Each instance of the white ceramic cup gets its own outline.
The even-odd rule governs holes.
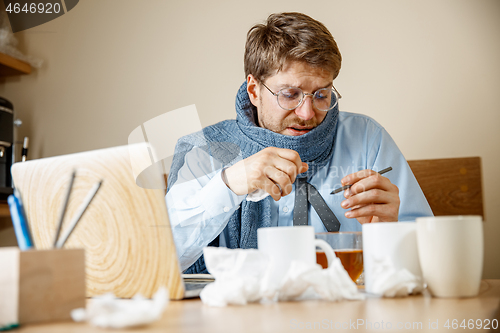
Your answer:
[[[405,268],[418,277],[422,278],[422,274],[419,262],[416,235],[416,222],[384,222],[382,223],[375,223],[363,224],[362,228],[363,240],[363,255],[364,267],[365,289],[367,293],[374,293],[373,284],[376,278],[375,268],[376,264],[383,261],[388,257],[396,270]]]
[[[278,283],[280,283],[288,270],[292,260],[298,260],[312,265],[316,263],[316,246],[325,252],[329,265],[335,257],[335,255],[330,245],[323,240],[315,239],[315,232],[313,226],[295,226],[293,227],[276,227],[260,228],[257,230],[258,242],[258,249],[269,256],[273,266],[272,275],[272,279]]]
[[[481,216],[441,216],[434,217],[417,218],[417,235],[419,255],[424,278],[431,295],[439,297],[472,297],[478,294],[481,280],[483,263],[483,229]]]

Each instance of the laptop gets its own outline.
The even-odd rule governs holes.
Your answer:
[[[210,275],[186,276],[187,280],[182,278],[166,206],[164,185],[155,189],[146,189],[137,185],[137,173],[133,169],[136,157],[128,145],[28,161],[14,164],[11,169],[15,186],[21,193],[36,249],[47,249],[53,247],[58,222],[73,170],[77,171],[62,228],[62,234],[90,190],[98,181],[103,180],[101,187],[66,243],[65,248],[85,248],[87,296],[91,297],[110,292],[121,298],[129,298],[139,293],[146,297],[150,297],[162,286],[167,286],[171,300],[198,296],[202,288],[213,279]],[[157,180],[164,180],[163,174],[157,173]]]

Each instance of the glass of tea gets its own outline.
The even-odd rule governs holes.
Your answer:
[[[336,255],[340,260],[343,266],[353,281],[356,283],[363,271],[363,255],[362,232],[328,232],[326,233],[316,233],[315,235],[317,239],[321,239],[327,242],[333,249]],[[316,253],[317,263],[321,265],[323,268],[327,268],[328,265],[326,256],[324,252],[317,249]]]

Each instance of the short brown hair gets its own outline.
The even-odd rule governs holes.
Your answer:
[[[268,18],[266,24],[258,24],[252,27],[247,34],[244,59],[244,66],[246,78],[250,73],[258,80],[262,82],[270,76],[280,71],[288,61],[301,61],[313,67],[321,68],[331,72],[336,79],[341,66],[341,54],[333,37],[326,27],[320,22],[302,13],[291,12],[287,13],[271,14]]]

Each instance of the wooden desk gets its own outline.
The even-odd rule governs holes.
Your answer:
[[[333,331],[380,332],[390,324],[393,331],[422,332],[460,331],[465,329],[459,327],[463,319],[481,320],[484,325],[486,319],[500,319],[499,309],[500,301],[500,280],[483,280],[479,297],[464,299],[447,299],[433,298],[427,294],[397,299],[388,299],[369,297],[363,301],[324,302],[320,301],[290,302],[263,304],[252,304],[245,306],[231,306],[224,308],[217,308],[204,305],[199,299],[170,302],[161,320],[145,327],[139,328],[132,331],[163,332],[273,332],[308,331],[307,327]],[[45,333],[71,332],[75,333],[98,332],[105,332],[106,330],[95,328],[87,324],[65,322],[49,324],[29,325],[13,332],[26,333],[30,332]],[[458,321],[458,330],[444,328],[447,319],[452,326],[454,318]],[[438,325],[438,329],[429,329],[429,324]],[[130,330],[113,330],[112,332],[130,332]],[[467,329],[468,332],[476,332],[476,329]],[[490,328],[487,332],[494,331]]]

